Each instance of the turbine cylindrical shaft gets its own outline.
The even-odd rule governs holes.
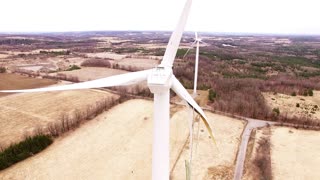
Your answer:
[[[170,96],[169,89],[165,89],[160,93],[154,93],[154,113],[153,136],[153,141],[152,164],[152,180],[169,180],[169,174],[170,170],[169,166],[170,154],[169,156],[170,130],[170,125],[169,121],[170,115],[170,106],[169,101]]]
[[[194,83],[194,89],[193,93],[195,97],[197,95],[196,93],[197,87],[198,71],[199,54],[199,46],[200,42],[198,40],[197,42],[196,53],[195,68]]]

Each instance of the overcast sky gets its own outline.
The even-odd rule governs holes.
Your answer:
[[[0,32],[29,32],[80,31],[105,30],[173,30],[176,24],[184,4],[186,0],[2,0],[0,3],[1,7],[0,14]],[[299,34],[320,34],[320,0],[193,0],[193,5],[187,27],[188,31],[229,32],[262,33]]]

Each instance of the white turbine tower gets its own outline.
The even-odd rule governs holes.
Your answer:
[[[203,43],[205,43],[198,37],[198,33],[196,31],[195,34],[195,40],[191,45],[191,46],[187,51],[183,58],[185,58],[185,57],[192,48],[193,48],[194,44],[196,44],[196,49],[195,66],[194,82],[193,97],[195,97],[197,96],[196,90],[197,92],[197,87],[198,71],[199,55],[199,50],[200,42]]]
[[[0,91],[6,93],[22,93],[43,92],[54,91],[73,90],[108,87],[126,85],[138,83],[147,80],[148,86],[150,90],[154,95],[154,122],[153,139],[152,162],[152,180],[165,180],[169,179],[169,171],[170,173],[169,164],[169,124],[170,112],[169,110],[170,106],[169,102],[170,94],[169,92],[170,88],[181,98],[187,102],[201,117],[208,130],[211,137],[214,138],[210,127],[207,121],[207,118],[203,111],[173,74],[172,69],[173,64],[180,41],[185,27],[192,2],[192,0],[187,0],[178,24],[171,36],[162,61],[160,65],[155,68],[147,70],[112,76],[91,81],[67,85],[52,87],[34,89],[16,90],[4,90]]]

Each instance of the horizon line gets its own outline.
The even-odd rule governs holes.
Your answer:
[[[72,30],[68,31],[0,31],[0,35],[25,35],[46,34],[54,34],[73,33],[80,33],[109,32],[159,32],[173,32],[170,30]],[[309,33],[304,34],[302,33],[277,33],[271,32],[273,33],[267,32],[224,32],[204,31],[197,31],[199,33],[209,34],[224,35],[254,35],[258,36],[260,35],[287,36],[320,36],[320,32],[319,34]],[[195,31],[186,31],[183,33],[194,33]]]

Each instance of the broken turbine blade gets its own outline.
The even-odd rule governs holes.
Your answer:
[[[215,139],[213,135],[213,132],[208,122],[208,119],[205,114],[201,108],[194,100],[188,92],[178,80],[177,78],[173,76],[172,83],[172,87],[171,87],[174,92],[181,98],[186,101],[189,105],[190,106],[199,114],[205,125],[215,145],[216,145],[216,143]]]

